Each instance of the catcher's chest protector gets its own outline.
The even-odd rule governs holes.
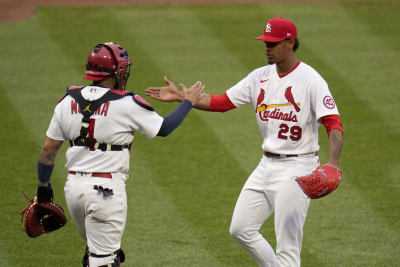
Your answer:
[[[83,116],[81,125],[80,134],[71,144],[78,146],[83,146],[88,147],[93,149],[95,144],[88,137],[88,131],[90,119],[91,115],[103,104],[109,101],[117,100],[128,95],[135,96],[132,92],[117,90],[108,90],[103,96],[96,100],[92,101],[88,101],[83,97],[81,92],[84,87],[77,87],[71,86],[67,88],[67,93],[77,101]],[[120,151],[125,147],[117,145],[113,145],[112,150]]]

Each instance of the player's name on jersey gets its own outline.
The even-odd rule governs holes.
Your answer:
[[[105,116],[103,117],[107,116],[107,114],[110,102],[106,102],[100,106],[93,114],[98,115]],[[76,100],[71,100],[71,112],[72,116],[74,114],[81,113],[81,110]]]
[[[272,110],[261,111],[259,112],[259,116],[262,121],[268,121],[269,119],[273,119],[285,121],[294,122],[298,122],[296,114],[292,114],[295,112],[291,111],[290,112],[290,113],[281,112],[280,109],[276,108],[275,109],[271,111]]]

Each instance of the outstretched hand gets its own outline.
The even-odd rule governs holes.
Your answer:
[[[189,100],[192,104],[194,107],[202,95],[204,91],[205,85],[201,83],[203,82],[197,81],[196,83],[192,85],[189,89],[183,84],[181,82],[180,87],[181,87],[183,92],[184,98],[185,99]]]
[[[178,89],[174,83],[168,80],[167,76],[162,77],[167,85],[162,87],[150,87],[145,90],[145,94],[157,100],[165,102],[172,102],[176,101],[180,102],[184,100],[184,96],[183,92],[178,90]]]

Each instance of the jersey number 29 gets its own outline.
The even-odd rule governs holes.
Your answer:
[[[283,139],[288,139],[288,135],[287,135],[289,132],[289,138],[293,141],[297,141],[301,139],[302,133],[302,128],[298,126],[294,126],[290,127],[286,124],[285,125],[284,123],[279,126],[280,130],[278,134],[278,138]]]

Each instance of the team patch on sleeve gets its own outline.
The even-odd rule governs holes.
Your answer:
[[[151,111],[155,111],[154,110],[153,106],[140,96],[135,94],[133,97],[133,99],[137,104],[146,109]]]
[[[335,102],[331,96],[328,95],[323,98],[323,103],[326,108],[330,109],[334,109],[336,105]]]

